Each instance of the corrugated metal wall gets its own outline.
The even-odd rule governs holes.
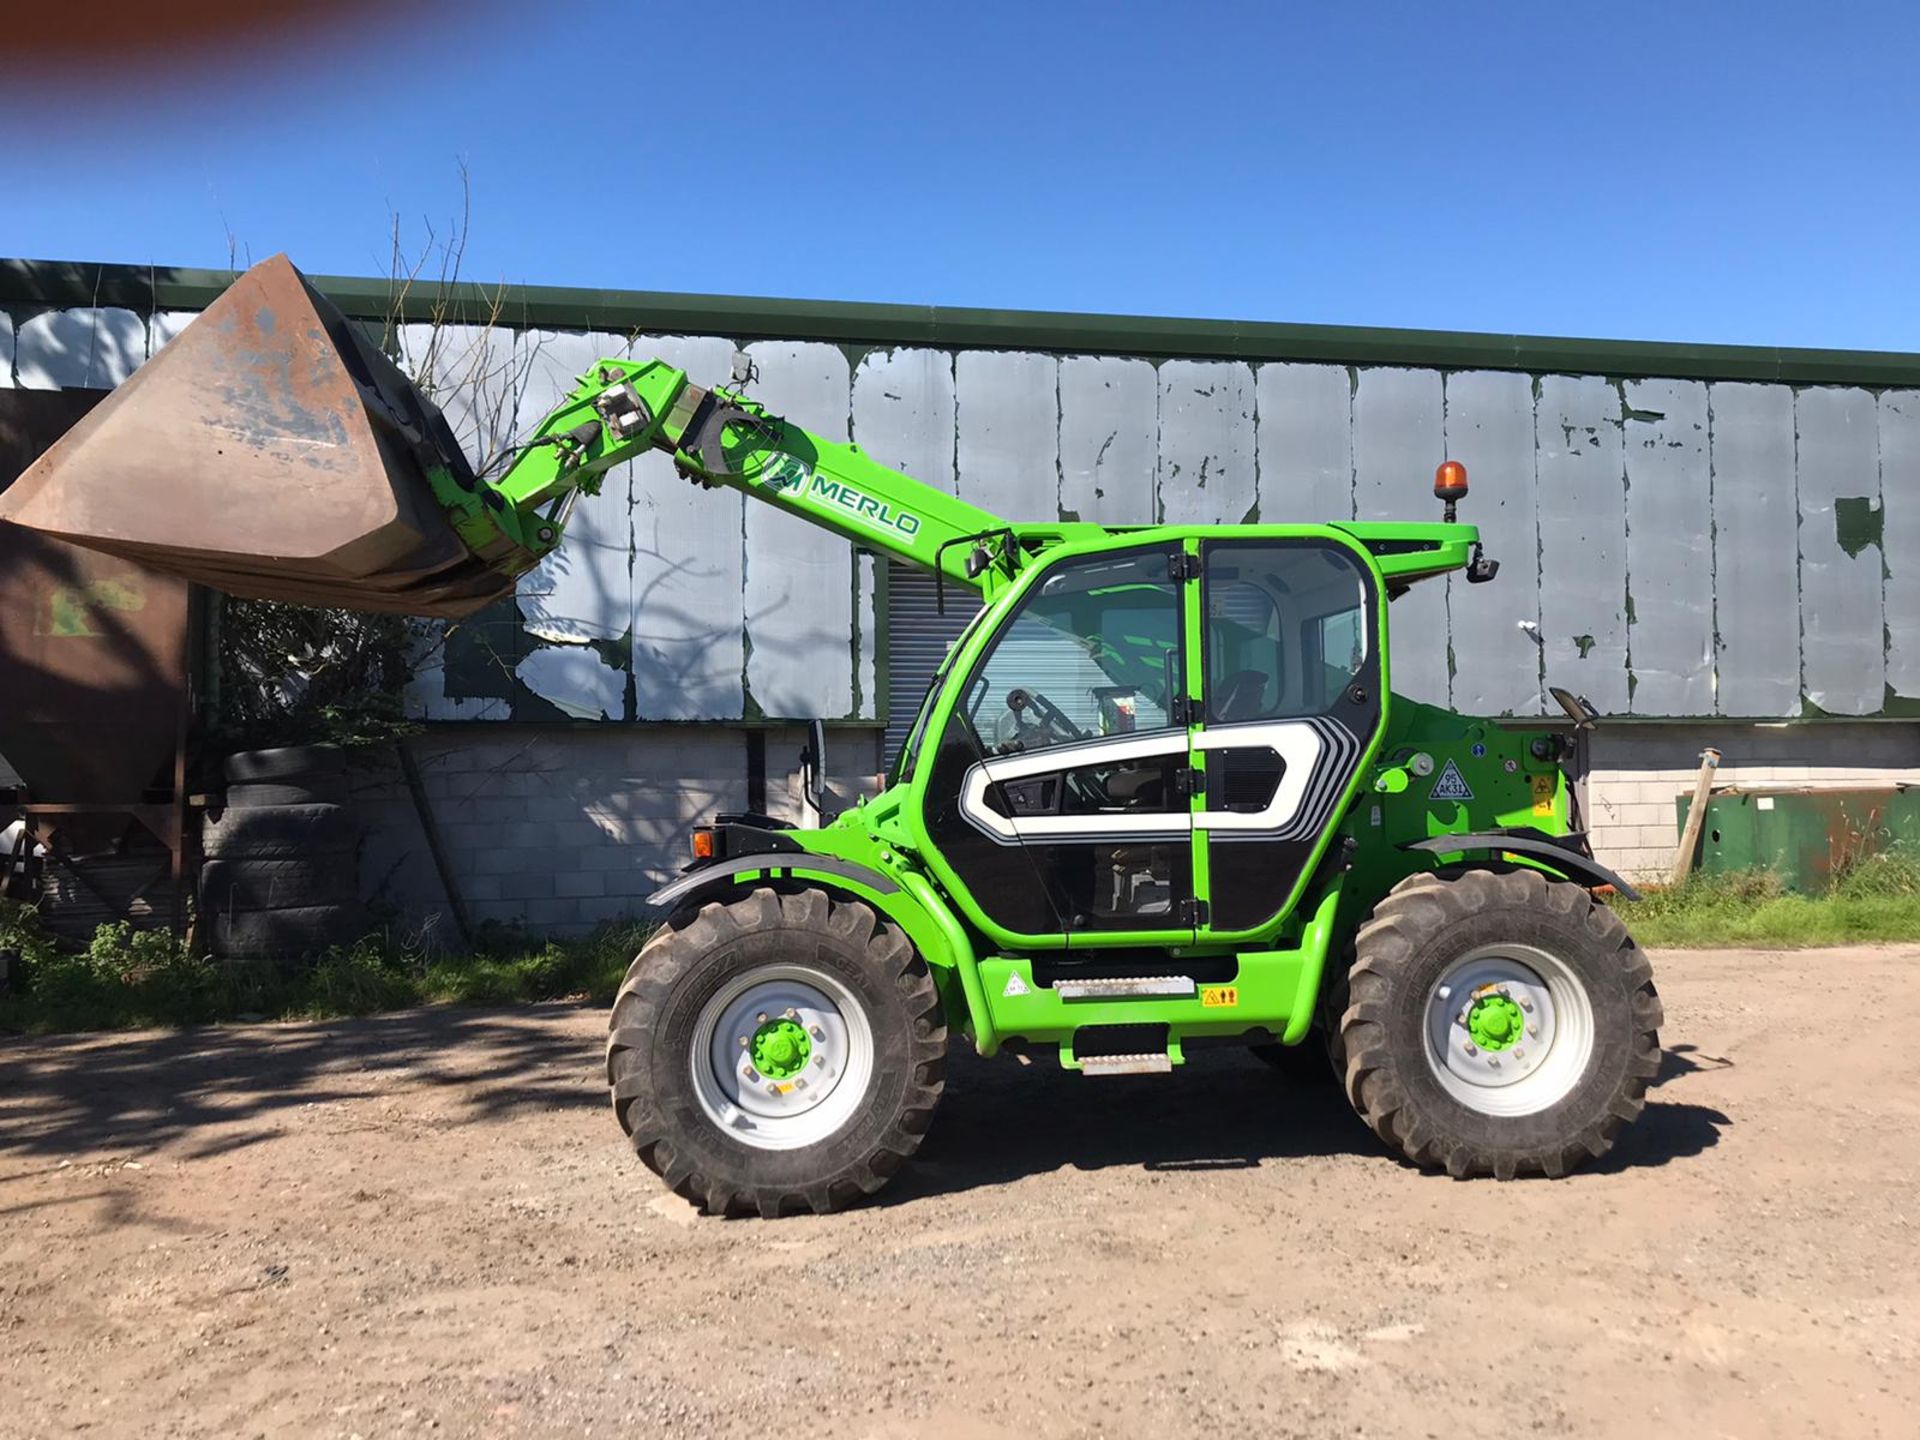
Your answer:
[[[1396,608],[1396,690],[1482,714],[1542,712],[1545,681],[1579,689],[1610,715],[1751,717],[1915,713],[1920,699],[1920,391],[1504,371],[1079,355],[940,347],[867,349],[809,340],[752,342],[760,398],[797,421],[1017,521],[1073,516],[1107,522],[1431,518],[1430,473],[1444,455],[1466,461],[1475,485],[1462,516],[1480,524],[1503,571],[1494,585],[1427,588]],[[570,542],[505,608],[435,650],[416,694],[421,713],[436,718],[726,720],[813,716],[881,721],[886,711],[874,561],[792,518],[678,481],[662,456],[621,472],[578,510]],[[481,376],[448,410],[477,449],[529,428],[587,363],[601,355],[662,354],[708,384],[727,376],[730,338],[477,328],[443,336],[435,369],[444,377]],[[95,307],[0,316],[0,383],[44,387],[112,385],[178,329],[185,315]],[[427,331],[403,327],[402,351],[425,351]]]
[[[1017,521],[1072,517],[1112,522],[1431,518],[1431,469],[1447,454],[1467,462],[1475,486],[1462,514],[1480,525],[1503,571],[1492,586],[1453,584],[1395,608],[1397,690],[1478,714],[1539,714],[1548,681],[1582,691],[1606,714],[1664,717],[1875,716],[1920,693],[1920,392],[1482,371],[1050,355],[1036,352],[890,348],[847,361],[837,347],[782,342],[749,346],[762,370],[761,396],[811,428],[859,442],[885,461]],[[631,587],[637,705],[623,713],[615,675],[541,659],[545,638],[518,667],[527,689],[569,713],[631,718],[878,717],[872,567],[832,540],[736,498],[688,494],[657,460],[624,497],[611,490],[601,503],[624,516],[698,507],[678,545],[635,544]],[[725,375],[727,340],[639,341],[714,378]],[[540,620],[612,630],[592,595],[546,596]],[[431,714],[465,713],[474,699],[454,677],[423,700]],[[740,613],[668,599],[677,587],[722,597],[740,581]],[[691,653],[727,685],[689,683],[666,657]],[[717,538],[738,529],[743,543],[737,560]]]

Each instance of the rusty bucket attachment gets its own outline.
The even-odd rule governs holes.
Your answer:
[[[462,489],[476,485],[471,467],[440,411],[282,255],[250,268],[207,310],[76,425],[0,496],[0,518],[234,594],[322,606],[459,618],[512,590],[514,565],[498,568],[473,552],[452,527],[428,476],[437,469]]]

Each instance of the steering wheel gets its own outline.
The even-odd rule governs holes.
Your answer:
[[[1088,733],[1079,727],[1055,704],[1041,693],[1017,687],[1009,691],[1006,700],[1007,709],[1012,712],[1023,729],[1029,724],[1022,712],[1031,710],[1034,718],[1032,725],[1041,732],[1040,738],[1048,743],[1047,736],[1063,741],[1075,741],[1089,738]]]

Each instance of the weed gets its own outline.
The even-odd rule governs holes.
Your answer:
[[[1853,854],[1840,865],[1825,894],[1790,894],[1779,876],[1763,871],[1695,875],[1682,887],[1652,890],[1639,902],[1613,902],[1641,945],[1681,948],[1737,947],[1788,948],[1851,943],[1920,941],[1920,856],[1898,847],[1875,854]]]
[[[1834,877],[1830,891],[1835,897],[1854,900],[1878,898],[1903,898],[1920,896],[1920,857],[1909,850],[1897,847],[1877,853],[1854,856]]]
[[[312,1015],[363,1014],[418,1003],[421,997],[418,981],[419,959],[406,948],[389,945],[384,936],[367,936],[351,945],[332,947],[321,955],[304,978],[303,995],[293,1003],[298,1011]]]
[[[0,897],[0,948],[31,965],[52,956],[56,950],[56,942],[40,921],[37,910],[31,906]]]
[[[610,925],[579,941],[539,940],[505,929],[489,932],[474,954],[430,957],[411,937],[385,930],[327,951],[310,965],[298,967],[266,961],[220,961],[193,951],[165,932],[137,931],[124,924],[100,926],[86,952],[60,950],[29,906],[0,906],[0,948],[21,957],[21,984],[0,996],[0,1028],[51,1031],[142,1025],[182,1025],[228,1020],[361,1014],[423,1003],[505,1004],[576,997],[607,1004],[652,927],[636,922]]]

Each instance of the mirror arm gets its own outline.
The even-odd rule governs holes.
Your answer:
[[[809,721],[809,738],[808,745],[802,756],[802,785],[806,798],[814,810],[817,824],[826,824],[826,743],[824,722],[817,718]]]

